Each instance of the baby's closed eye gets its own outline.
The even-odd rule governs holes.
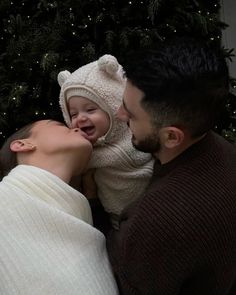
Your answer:
[[[70,117],[73,118],[75,118],[77,115],[77,113],[70,113]]]
[[[96,111],[98,109],[95,107],[91,107],[87,109],[87,112],[91,113],[92,112]]]

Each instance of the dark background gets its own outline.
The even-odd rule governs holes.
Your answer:
[[[113,0],[48,1],[44,0],[36,1],[31,0],[19,1],[0,0],[0,17],[1,21],[0,34],[0,145],[6,137],[22,126],[32,121],[44,118],[51,118],[62,120],[58,102],[60,89],[57,83],[57,75],[59,71],[66,69],[73,72],[80,66],[96,59],[103,54],[108,53],[115,55],[121,64],[124,57],[129,51],[141,47],[153,47],[157,42],[174,35],[190,35],[204,40],[213,46],[221,47],[229,61],[233,53],[232,48],[222,48],[221,43],[222,30],[227,29],[227,24],[220,21],[220,1],[168,0],[133,1]],[[221,120],[215,130],[231,141],[236,143],[236,101],[234,93],[236,86],[235,81],[232,76],[231,93],[226,108]]]

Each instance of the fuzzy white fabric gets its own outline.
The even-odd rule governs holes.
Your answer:
[[[91,211],[87,200],[82,194],[72,188],[56,176],[44,170],[31,166],[19,165],[10,172],[8,176],[4,177],[0,185],[0,273],[0,294],[9,295],[62,295],[66,294],[71,295],[106,295],[118,294],[117,287],[108,261],[104,235],[92,226]]]
[[[125,207],[138,198],[143,195],[152,176],[154,160],[150,154],[140,152],[135,149],[131,142],[131,133],[126,123],[119,120],[116,115],[117,110],[122,103],[126,80],[123,74],[123,69],[114,56],[108,55],[104,55],[97,61],[93,62],[81,67],[71,74],[67,71],[60,72],[58,76],[58,81],[61,86],[60,99],[60,104],[64,117],[66,123],[71,127],[71,120],[69,116],[67,101],[73,96],[81,96],[91,100],[100,106],[110,117],[110,127],[107,133],[97,141],[94,147],[94,151],[88,168],[96,168],[95,179],[98,189],[98,196],[107,212],[111,214],[115,219],[113,224],[115,225],[117,217]]]
[[[96,168],[95,173],[95,181],[97,185],[98,195],[105,209],[114,219],[113,225],[116,227],[116,223],[117,217],[122,211],[126,207],[131,203],[143,195],[148,185],[153,172],[153,166],[154,162],[150,154],[147,154],[137,151],[132,145],[128,127],[127,132],[123,137],[123,138],[115,143],[109,144],[100,144],[95,148],[88,168]]]
[[[85,65],[76,70],[71,74],[68,70],[62,71],[58,74],[58,82],[61,88],[59,101],[66,124],[71,128],[71,122],[67,102],[73,96],[79,96],[84,97],[98,104],[110,117],[110,130],[116,129],[117,122],[114,121],[115,117],[110,114],[117,110],[121,102],[125,87],[126,79],[124,76],[123,69],[114,56],[106,54],[98,59],[98,60]]]

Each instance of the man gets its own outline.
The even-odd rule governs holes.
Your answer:
[[[132,57],[125,68],[128,80],[122,105],[118,112],[119,118],[127,122],[133,134],[132,141],[134,146],[141,151],[150,152],[155,156],[156,160],[153,178],[146,194],[124,212],[120,222],[120,231],[111,233],[108,239],[108,251],[121,294],[174,295],[210,295],[235,294],[236,264],[236,150],[234,146],[212,131],[221,111],[225,104],[228,93],[228,71],[225,61],[220,52],[214,52],[205,45],[193,40],[181,38],[163,43],[158,49]]]

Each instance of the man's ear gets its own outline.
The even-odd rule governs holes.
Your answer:
[[[32,151],[36,149],[36,146],[32,144],[32,143],[25,139],[21,139],[19,140],[15,140],[11,142],[10,147],[11,151],[16,152],[25,152]]]
[[[170,149],[179,146],[183,141],[185,137],[185,136],[184,132],[180,129],[176,127],[172,127],[165,127],[159,132],[163,133],[161,134],[162,142],[165,147]]]

